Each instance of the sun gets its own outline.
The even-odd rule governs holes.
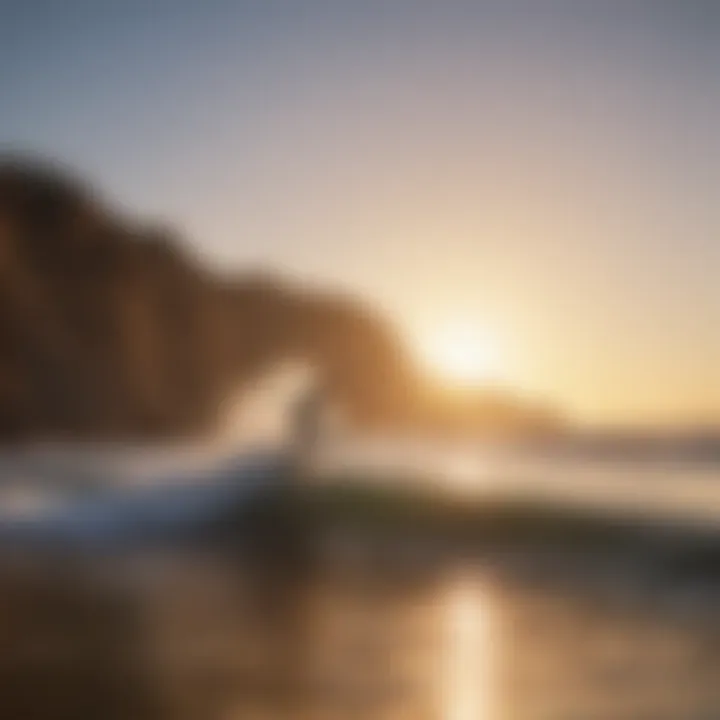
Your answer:
[[[435,373],[442,376],[446,381],[464,385],[480,385],[490,383],[499,379],[503,370],[503,361],[500,341],[489,329],[468,322],[445,325],[430,336],[423,352],[428,364]]]

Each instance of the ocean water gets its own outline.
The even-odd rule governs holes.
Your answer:
[[[580,448],[572,443],[533,446],[419,442],[380,441],[330,448],[324,456],[324,471],[329,475],[359,477],[368,482],[387,482],[388,476],[398,483],[428,485],[454,495],[475,499],[491,496],[540,501],[561,507],[580,508],[608,513],[651,518],[663,522],[696,523],[705,526],[720,526],[720,453],[716,447],[675,445],[661,443],[650,447],[638,441],[637,445],[625,443],[622,448]]]
[[[673,540],[651,561],[617,548],[537,547],[527,543],[476,547],[419,536],[390,535],[342,527],[314,536],[311,543],[259,541],[253,545],[183,539],[182,524],[198,517],[193,513],[170,514],[179,522],[177,542],[96,546],[94,533],[72,536],[81,543],[56,543],[47,531],[42,544],[19,550],[11,532],[0,541],[0,717],[201,720],[289,719],[486,720],[703,720],[720,717],[720,569],[714,539],[700,556],[678,562]],[[720,467],[704,458],[583,457],[491,448],[366,443],[326,451],[318,461],[318,473],[341,479],[348,474],[369,482],[426,483],[477,501],[487,496],[534,497],[558,506],[580,506],[613,516],[647,517],[660,527],[704,527],[713,539],[719,521]],[[3,457],[4,521],[31,520],[40,528],[108,526],[101,518],[121,518],[113,527],[133,535],[136,517],[114,512],[115,504],[137,509],[150,524],[168,516],[167,507],[201,508],[206,521],[226,502],[228,462],[236,484],[248,483],[246,451],[198,449],[153,451],[97,450],[92,454],[52,450]],[[255,458],[261,469],[272,467],[273,452]]]
[[[715,448],[660,445],[648,448],[644,443],[616,448],[578,448],[570,443],[531,447],[458,443],[453,444],[393,438],[358,441],[336,441],[321,447],[315,463],[316,475],[338,481],[349,477],[370,484],[401,484],[407,487],[431,487],[451,495],[475,500],[490,497],[540,501],[560,507],[578,508],[674,523],[692,523],[705,527],[720,526],[720,455]],[[214,486],[223,484],[231,468],[241,485],[244,464],[265,464],[270,468],[284,457],[283,444],[234,441],[230,442],[148,448],[92,446],[88,448],[53,446],[30,448],[0,454],[0,524],[22,517],[34,518],[70,510],[85,500],[112,495],[116,500],[124,493],[153,490],[156,497],[164,487],[172,496],[173,488],[191,485],[202,486],[210,496]]]
[[[4,557],[0,567],[0,716],[11,718],[93,718],[195,720],[293,719],[561,720],[577,718],[697,720],[720,717],[720,585],[716,572],[680,574],[630,563],[623,556],[548,553],[532,548],[456,548],[339,530],[289,559],[286,548],[278,556],[258,555],[226,545],[141,548],[99,556]]]

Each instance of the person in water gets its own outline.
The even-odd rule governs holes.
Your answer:
[[[312,383],[297,401],[293,409],[292,427],[294,451],[297,458],[303,465],[313,458],[317,450],[318,445],[321,439],[326,403],[326,392],[321,383]]]

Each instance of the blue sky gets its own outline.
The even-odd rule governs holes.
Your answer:
[[[0,9],[0,140],[4,147],[51,154],[95,180],[109,198],[140,215],[169,219],[203,257],[225,266],[264,265],[357,291],[385,307],[419,348],[450,322],[474,323],[497,335],[506,359],[507,381],[531,393],[550,396],[588,420],[720,419],[720,217],[720,3],[629,0],[532,0],[483,3],[479,0],[259,0],[252,2],[169,0],[5,0]]]

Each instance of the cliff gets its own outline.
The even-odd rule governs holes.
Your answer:
[[[0,441],[29,438],[142,439],[177,437],[211,431],[224,400],[255,380],[263,370],[286,358],[301,358],[320,368],[333,395],[343,404],[355,422],[362,425],[417,425],[487,429],[498,421],[520,428],[530,419],[544,423],[545,415],[508,399],[462,398],[462,402],[432,400],[392,325],[368,307],[350,297],[299,288],[270,276],[243,274],[221,276],[204,267],[170,231],[126,218],[111,208],[86,185],[53,166],[7,161],[0,163]]]

